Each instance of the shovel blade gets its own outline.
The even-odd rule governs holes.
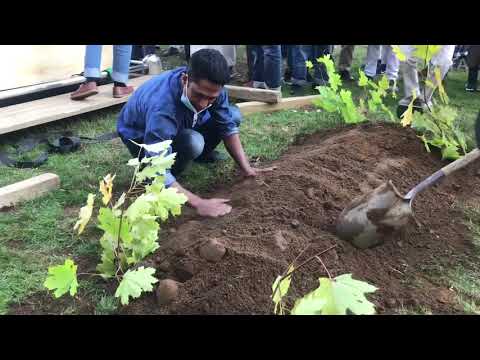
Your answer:
[[[368,248],[384,243],[385,237],[405,226],[412,215],[412,211],[408,200],[404,199],[391,181],[389,181],[381,185],[371,192],[357,198],[346,208],[343,210],[338,219],[336,229],[339,237],[350,242],[355,246],[362,249]]]

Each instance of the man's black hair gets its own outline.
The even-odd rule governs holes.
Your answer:
[[[194,81],[198,81],[203,79],[222,86],[229,82],[230,78],[230,71],[226,60],[222,54],[218,50],[212,49],[201,49],[193,54],[190,59],[188,70],[188,77]]]

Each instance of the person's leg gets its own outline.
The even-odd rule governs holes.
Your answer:
[[[264,54],[263,49],[261,45],[252,45],[253,55],[253,69],[252,74],[253,86],[257,88],[265,88],[264,61]]]
[[[380,57],[381,45],[368,45],[367,52],[367,54],[365,62],[365,69],[364,71],[366,76],[370,78],[374,78],[376,76],[377,72],[377,65],[379,57]]]
[[[86,78],[86,82],[80,85],[78,89],[70,95],[72,100],[82,100],[87,98],[98,93],[97,84],[101,77],[100,67],[101,63],[102,45],[87,45],[85,54],[84,75]]]
[[[388,91],[396,94],[397,88],[397,82],[399,73],[400,63],[391,46],[389,45],[383,45],[383,52],[385,55],[386,62],[385,75],[389,83],[389,87]]]
[[[314,66],[314,81],[316,85],[322,86],[327,85],[329,80],[328,75],[326,71],[325,65],[317,62],[317,58],[323,57],[324,56],[330,54],[330,50],[331,46],[329,45],[313,45],[312,48],[312,57],[311,61],[313,62]]]
[[[140,45],[132,45],[132,52],[131,59],[141,61],[144,57],[144,46]]]
[[[87,45],[86,48],[85,58],[84,75],[87,79],[92,78],[101,79],[101,74],[100,69],[101,63],[102,49],[102,45]]]
[[[406,54],[407,58],[406,61],[401,63],[401,68],[403,80],[404,92],[404,98],[400,102],[401,105],[408,105],[411,99],[413,93],[414,97],[418,97],[420,93],[419,82],[417,68],[417,60],[414,56],[410,56]]]
[[[288,45],[287,52],[287,63],[288,67],[292,72],[294,61],[293,63],[292,48],[296,45]]]
[[[184,129],[172,140],[172,152],[176,153],[175,161],[171,169],[171,173],[176,176],[184,171],[192,161],[199,157],[202,153],[204,149],[205,143],[204,137],[198,132],[192,129]]]
[[[127,86],[129,75],[130,60],[131,56],[132,46],[130,45],[114,45],[113,63],[113,67],[112,78],[114,81],[113,93],[113,97],[119,98],[130,95],[135,89],[131,86]]]
[[[478,80],[479,66],[477,65],[477,66],[468,68],[468,78],[467,82],[466,87],[465,86],[466,91],[473,92],[478,91]]]
[[[343,71],[347,71],[349,72],[352,64],[355,45],[341,45],[341,52],[340,50],[338,69],[340,72]]]
[[[252,45],[246,45],[246,49],[247,67],[247,74],[248,82],[254,81],[253,80],[253,68],[254,56],[253,52],[254,50]]]
[[[455,47],[454,45],[443,45],[439,52],[434,55],[431,60],[431,65],[429,69],[428,79],[431,83],[436,84],[436,80],[434,70],[437,66],[440,70],[441,79],[443,80],[453,63],[453,54]],[[424,90],[424,101],[429,104],[436,89],[428,86],[426,86]]]
[[[307,72],[306,63],[305,63],[308,59],[308,54],[309,48],[308,50],[309,45],[292,45],[291,48],[292,70],[292,74],[291,81],[293,86],[304,86],[308,84],[307,79]]]
[[[201,162],[214,162],[225,158],[222,156],[215,150],[222,140],[222,137],[216,124],[216,120],[212,118],[204,124],[196,129],[204,138],[204,146],[203,151],[196,161]],[[233,120],[238,127],[241,125],[242,115],[238,107],[234,106],[230,106],[231,115]]]
[[[120,138],[129,151],[131,155],[132,158],[139,158],[140,160],[145,156],[145,152],[144,149],[135,144],[131,141],[128,139],[124,139],[121,135]],[[132,139],[137,143],[143,143],[143,138],[138,138],[140,139]]]
[[[400,64],[400,62],[398,58],[393,51],[392,47],[389,45],[384,45],[383,47],[385,55],[386,63],[386,75],[388,80],[392,80],[397,81],[399,72]]]
[[[263,45],[264,61],[264,80],[266,85],[268,89],[279,90],[281,89],[281,74],[282,68],[281,45]]]
[[[120,83],[127,84],[129,76],[129,69],[132,49],[132,45],[113,45],[113,66],[112,79],[116,82]]]

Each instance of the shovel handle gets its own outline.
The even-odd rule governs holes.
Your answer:
[[[480,157],[480,150],[477,148],[475,149],[464,156],[451,163],[447,165],[440,170],[444,172],[445,176],[448,176],[454,172],[460,169],[474,161]]]
[[[464,167],[474,161],[480,157],[480,150],[479,151],[478,147],[464,156],[451,163],[447,165],[430,176],[417,185],[406,194],[405,199],[412,201],[415,196],[422,191],[427,188],[433,185],[439,181],[443,178],[450,175],[454,172]]]

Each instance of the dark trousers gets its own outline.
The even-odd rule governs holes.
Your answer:
[[[176,135],[172,142],[172,152],[177,153],[175,161],[171,169],[171,173],[176,176],[184,171],[190,164],[194,160],[198,158],[209,154],[218,146],[222,139],[222,138],[215,125],[215,121],[208,121],[207,123],[199,127],[195,130],[191,129],[184,129]],[[128,149],[132,157],[138,157],[141,149],[140,159],[146,155],[142,149],[127,139],[120,137]],[[138,143],[143,143],[143,139],[132,139]]]
[[[142,60],[145,56],[155,54],[156,50],[156,49],[155,45],[133,45],[132,50],[132,54],[131,56],[132,60]]]
[[[281,45],[252,45],[254,57],[253,62],[253,72],[252,76],[254,81],[265,82],[268,88],[277,88],[281,86],[282,57],[281,52]]]

